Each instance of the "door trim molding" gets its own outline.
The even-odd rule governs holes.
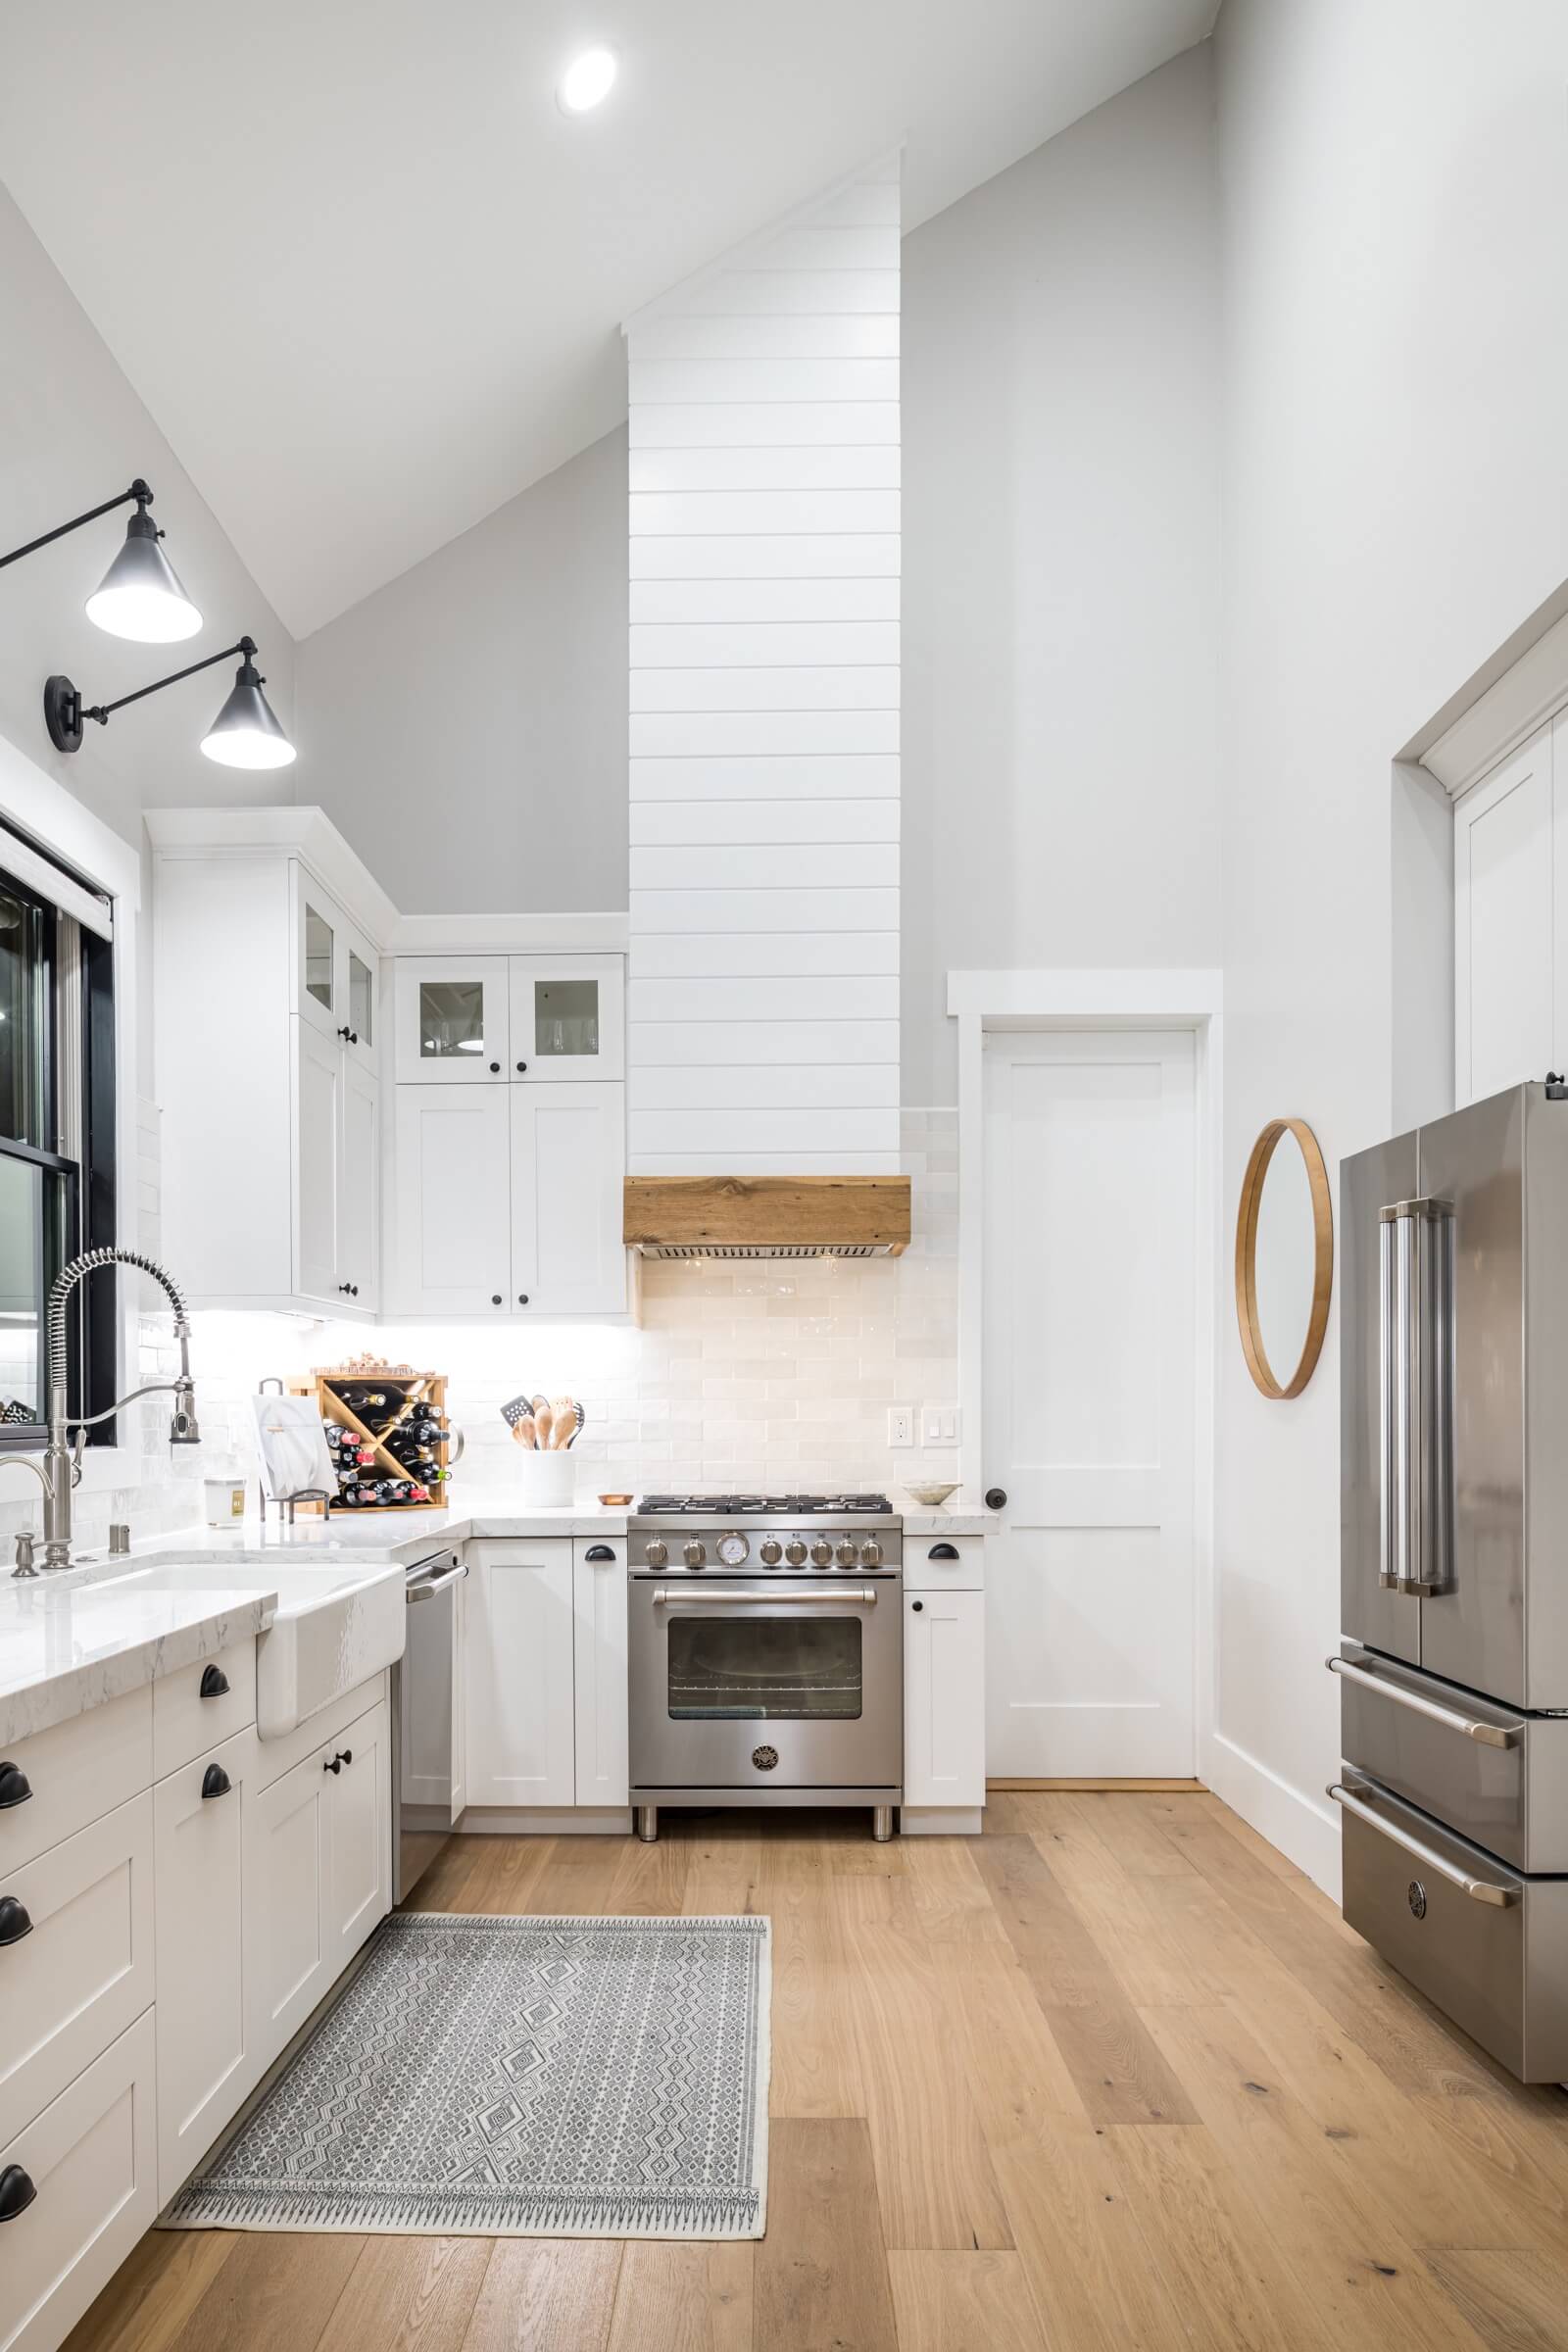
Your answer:
[[[1219,1285],[1226,1256],[1221,1226],[1223,974],[1216,968],[1058,967],[1018,970],[953,970],[948,973],[947,1010],[958,1023],[958,1324],[961,1499],[976,1503],[984,1489],[983,1348],[984,1330],[984,1040],[987,1033],[1162,1029],[1190,1031],[1195,1037],[1195,1111],[1199,1160],[1195,1171],[1196,1253],[1193,1535],[1195,1557],[1194,1714],[1199,1774],[1213,1788],[1217,1632],[1214,1607],[1215,1446]]]

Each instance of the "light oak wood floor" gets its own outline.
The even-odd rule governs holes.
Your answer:
[[[1446,2026],[1359,1941],[1312,1886],[1209,1794],[995,1793],[983,1838],[870,1843],[863,1816],[667,1815],[657,1846],[611,1838],[456,1840],[416,1893],[419,1906],[462,1911],[769,1913],[775,1929],[769,2222],[763,2241],[735,2245],[153,2232],[71,2337],[71,2352],[1539,2352],[1568,2346],[1568,2096],[1517,2086]]]

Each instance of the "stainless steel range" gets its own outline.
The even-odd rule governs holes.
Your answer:
[[[641,1838],[657,1838],[659,1806],[868,1805],[877,1840],[893,1836],[893,1808],[902,1801],[903,1717],[902,1521],[877,1494],[644,1496],[628,1525],[631,1798]]]

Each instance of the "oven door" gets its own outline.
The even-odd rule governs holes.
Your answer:
[[[632,1580],[630,1588],[630,1757],[632,1785],[638,1789],[750,1788],[764,1792],[843,1787],[898,1788],[902,1779],[903,1694],[900,1578],[841,1583],[817,1579]]]

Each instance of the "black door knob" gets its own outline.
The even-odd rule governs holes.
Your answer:
[[[230,1792],[232,1785],[226,1773],[221,1766],[214,1763],[208,1766],[203,1779],[201,1793],[203,1800],[217,1798]]]
[[[32,1931],[32,1923],[30,1917],[21,1900],[11,1894],[0,1896],[0,1946],[11,1944],[22,1939]]]
[[[0,1809],[7,1809],[28,1800],[33,1792],[24,1773],[11,1761],[0,1762]]]
[[[203,1671],[199,1688],[199,1696],[203,1699],[220,1697],[229,1692],[230,1686],[221,1669],[215,1664],[209,1664]]]
[[[1000,1510],[1004,1507],[1007,1497],[1005,1491],[997,1486],[987,1490],[984,1497],[987,1507],[993,1510]]]
[[[911,1604],[913,1611],[920,1612],[923,1610],[923,1602],[918,1599],[914,1599]]]
[[[19,2164],[9,2164],[0,2173],[0,2224],[19,2217],[32,2202],[36,2195],[36,2187],[29,2175]]]

